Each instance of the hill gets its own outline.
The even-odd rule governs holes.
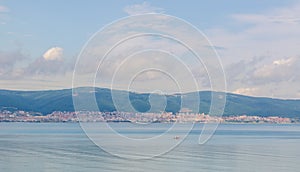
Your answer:
[[[62,90],[36,91],[20,91],[0,90],[0,110],[19,110],[39,112],[45,115],[53,112],[54,111],[74,111],[72,96],[72,89],[64,89]],[[257,97],[253,97],[235,94],[227,93],[225,109],[224,114],[225,116],[246,114],[248,115],[267,116],[296,117],[300,117],[300,100],[290,100],[267,98]],[[103,88],[95,88],[95,95],[100,111],[115,111],[116,109],[112,100],[111,90]],[[149,101],[149,93],[136,93],[130,92],[129,95],[130,102],[135,109],[142,112],[148,111],[151,107]],[[179,94],[166,96],[167,103],[166,104],[166,111],[175,113],[180,110],[181,100],[181,96],[188,96],[192,93],[180,95]],[[200,109],[199,113],[208,113],[211,100],[211,91],[201,91],[195,93],[200,95],[201,100],[199,105]],[[123,95],[128,94],[124,91],[115,91],[116,95]],[[81,90],[92,90],[88,86]],[[163,97],[163,95],[156,95],[159,99]],[[193,100],[191,98],[188,103],[193,104]],[[153,111],[156,111],[155,106]]]

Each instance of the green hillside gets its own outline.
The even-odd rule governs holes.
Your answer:
[[[65,89],[63,90],[37,91],[18,91],[0,90],[0,110],[8,109],[9,110],[19,110],[39,112],[45,115],[55,111],[74,111],[72,95],[72,89]],[[247,115],[268,116],[297,117],[300,117],[300,100],[289,100],[266,98],[246,96],[228,93],[226,99],[226,104],[224,114],[225,116],[247,114]],[[128,94],[124,91],[115,90],[114,95],[120,97],[121,101],[117,109],[127,111],[130,105],[126,104],[125,98],[122,102],[122,97],[129,95],[129,98],[131,106],[138,111],[142,112],[146,112],[151,109],[153,112],[162,110],[155,107],[151,107],[149,100],[149,94],[145,93],[141,94],[131,92]],[[102,88],[96,88],[95,92],[91,92],[92,88],[85,87],[78,89],[87,94],[95,94],[98,106],[101,111],[115,111],[116,109],[112,100],[111,90]],[[189,97],[191,93],[180,95],[179,94],[166,96],[166,104],[165,111],[171,112],[175,113],[179,111],[182,101],[181,97],[185,95],[189,105],[195,103],[194,97]],[[207,91],[202,91],[198,93],[200,97],[199,112],[208,113],[209,111],[211,99],[211,92]],[[163,99],[164,95],[155,95],[158,101]]]

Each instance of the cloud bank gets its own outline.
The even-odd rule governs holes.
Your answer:
[[[58,47],[54,47],[47,50],[44,54],[39,57],[33,59],[26,55],[20,50],[10,51],[0,51],[0,81],[1,89],[19,89],[23,90],[40,89],[51,89],[55,88],[57,89],[67,87],[71,87],[71,81],[74,63],[75,63],[75,58],[65,58],[63,54],[63,48]]]
[[[14,51],[7,52],[3,51],[0,51],[0,78],[10,78],[12,74],[13,75],[14,75],[14,71],[18,70],[15,68],[16,64],[26,59],[27,58],[20,50],[16,50]]]
[[[228,86],[228,91],[238,93],[254,96],[267,96],[283,98],[299,98],[300,92],[299,86],[300,84],[300,79],[298,70],[300,69],[300,51],[299,47],[300,43],[300,3],[283,7],[266,10],[259,13],[245,13],[233,14],[227,17],[233,26],[229,27],[212,28],[205,31],[212,42],[216,46],[224,47],[224,49],[218,50],[221,58],[226,68],[226,75]]]

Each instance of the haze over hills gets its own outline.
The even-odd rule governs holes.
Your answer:
[[[20,110],[38,112],[42,113],[44,115],[51,113],[54,111],[74,111],[72,96],[72,89],[65,89],[61,90],[37,91],[20,91],[0,90],[0,110]],[[251,116],[275,116],[296,118],[300,117],[300,100],[288,100],[247,96],[227,93],[224,116],[237,115],[245,114]],[[95,95],[100,111],[115,111],[116,109],[112,100],[111,90],[103,88],[95,88]],[[144,112],[148,111],[151,107],[149,100],[149,93],[137,93],[129,92],[129,97],[132,105],[137,111]],[[181,100],[181,96],[188,96],[188,94],[178,94],[174,95],[166,95],[166,111],[175,113],[180,110]],[[203,113],[207,114],[209,111],[211,99],[211,91],[201,91],[199,92],[193,92],[200,95],[199,113]],[[117,89],[116,94],[127,94],[128,92],[124,91],[118,91]],[[156,94],[156,96],[161,98],[165,96]],[[192,99],[188,103],[193,104]],[[91,90],[87,87],[82,89]],[[159,110],[154,107],[153,111]]]

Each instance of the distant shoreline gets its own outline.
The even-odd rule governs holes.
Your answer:
[[[7,111],[2,111],[0,114],[0,122],[20,122],[43,123],[63,123],[94,122],[101,122],[108,123],[106,122],[117,123],[146,123],[144,124],[153,123],[225,123],[252,124],[263,124],[267,123],[274,124],[287,124],[300,123],[300,118],[290,118],[275,116],[270,116],[266,117],[258,116],[238,115],[234,116],[215,116],[207,114],[201,113],[196,113],[186,112],[178,113],[174,114],[170,112],[152,113],[142,113],[120,112],[110,112],[90,111],[86,111],[66,112],[56,111],[50,114],[44,116],[39,114],[35,112],[17,111],[13,112]]]

